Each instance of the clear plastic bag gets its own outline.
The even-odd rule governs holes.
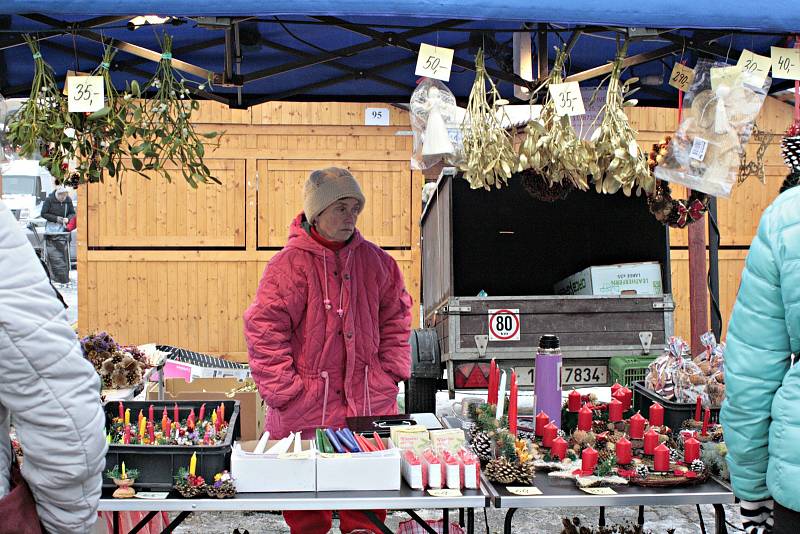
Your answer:
[[[730,72],[728,64],[700,60],[694,70],[694,80],[684,99],[683,117],[678,129],[672,137],[667,154],[663,161],[655,170],[655,175],[659,179],[684,185],[692,189],[716,196],[729,197],[738,175],[740,156],[751,135],[754,121],[760,110],[772,81],[768,76],[759,88],[745,82],[750,81],[745,75],[716,77],[722,68]]]
[[[413,135],[413,142],[411,163],[413,169],[423,170],[431,167],[442,161],[451,165],[459,164],[462,145],[457,103],[453,94],[442,81],[424,77],[412,94],[410,102],[411,120]]]

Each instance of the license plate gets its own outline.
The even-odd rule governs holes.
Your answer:
[[[608,368],[604,365],[586,365],[582,366],[562,366],[562,390],[564,386],[582,386],[605,385],[607,381]],[[535,368],[531,366],[516,366],[515,370],[517,374],[517,378],[519,386],[533,386],[535,381]]]

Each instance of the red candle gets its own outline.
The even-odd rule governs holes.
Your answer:
[[[701,398],[699,395],[696,399],[695,415],[694,419],[699,422],[701,419]]]
[[[710,420],[710,409],[706,406],[703,418],[702,429],[702,435],[705,436],[707,435],[708,428]]]
[[[669,455],[669,448],[662,443],[655,448],[654,455],[654,470],[660,472],[669,471],[670,464]]]
[[[624,386],[619,389],[619,393],[621,393],[624,397],[623,399],[619,399],[623,402],[623,410],[626,411],[631,409],[632,403],[633,394],[631,390]]]
[[[517,436],[517,428],[518,390],[516,373],[512,369],[511,378],[510,394],[508,412],[509,430],[512,435]]]
[[[593,472],[598,462],[598,454],[596,450],[590,446],[582,451],[582,471],[587,472]]]
[[[567,442],[559,436],[552,440],[552,445],[550,451],[551,459],[556,457],[562,460],[566,457],[567,446]]]
[[[645,418],[638,412],[630,418],[630,423],[629,434],[632,439],[643,439],[644,433],[645,422]]]
[[[154,423],[152,422],[148,422],[147,425],[150,444],[155,444],[155,432]]]
[[[568,395],[568,412],[578,412],[581,407],[581,395],[574,388]]]
[[[495,359],[493,358],[490,364],[490,369],[488,381],[487,403],[491,405],[497,405],[497,396],[496,398],[498,384],[495,377],[496,377],[495,370],[496,372],[497,367]]]
[[[612,399],[608,406],[609,422],[617,422],[623,420],[623,405],[621,401],[616,398],[612,398]]]
[[[179,409],[177,403],[174,404],[173,413],[173,418],[174,422],[179,423],[180,423],[179,413]]]
[[[204,436],[203,441],[205,445],[209,445],[210,443],[210,432],[208,431],[206,431]]]
[[[205,417],[205,403],[202,403],[199,412],[198,419],[199,421],[203,421]]]
[[[648,455],[653,455],[659,441],[659,437],[657,433],[651,428],[644,434],[644,453]]]
[[[552,447],[553,442],[557,435],[558,428],[551,422],[544,426],[543,435],[543,446],[548,448]]]
[[[148,422],[150,422],[154,421],[154,407],[152,404],[149,406],[148,417]]]
[[[118,406],[119,415],[120,420],[124,420],[124,409],[123,404],[120,400]]]
[[[578,429],[584,431],[591,431],[592,427],[592,417],[593,413],[591,409],[588,405],[584,405],[578,412]]]
[[[700,443],[693,436],[688,438],[684,442],[684,461],[688,466],[693,461],[700,458]]]
[[[225,422],[225,407],[224,403],[221,403],[219,407],[219,418],[222,424]],[[499,368],[498,371],[499,373]]]
[[[623,387],[617,382],[616,382],[611,386],[611,390],[612,398],[616,392]]]
[[[649,408],[649,416],[648,418],[651,425],[656,426],[663,426],[664,422],[664,407],[655,401]]]
[[[124,428],[123,443],[126,444],[130,444],[131,434],[131,428],[130,424],[126,424]]]
[[[187,419],[187,427],[190,431],[194,429],[195,425],[195,414],[193,409],[191,409],[190,413]]]
[[[215,432],[218,433],[219,433],[221,426],[221,421],[218,416],[216,419],[215,417],[214,424]]]
[[[544,428],[550,421],[548,415],[541,410],[535,418],[535,436],[543,436]]]
[[[632,446],[630,441],[623,436],[616,442],[615,447],[617,462],[620,465],[627,465],[631,463],[632,459]]]

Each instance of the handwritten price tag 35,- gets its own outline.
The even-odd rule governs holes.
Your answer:
[[[618,493],[614,489],[607,487],[588,487],[584,488],[580,488],[583,492],[593,495],[615,495]]]
[[[680,63],[676,62],[670,75],[669,85],[674,87],[684,92],[688,92],[694,80],[694,70]]]
[[[454,53],[454,49],[444,48],[422,43],[420,46],[415,73],[418,76],[423,76],[444,81],[449,81]]]
[[[771,68],[771,58],[759,55],[744,49],[737,64],[742,70],[744,83],[751,86],[761,88]]]
[[[516,487],[508,486],[506,488],[508,492],[513,494],[521,496],[534,496],[543,494],[541,490],[536,487]]]
[[[462,496],[461,491],[454,489],[429,489],[428,492],[431,496],[438,497],[458,497]]]
[[[800,49],[775,47],[771,47],[771,60],[773,77],[778,78],[796,80],[800,80]]]
[[[585,112],[582,96],[578,82],[566,82],[568,83],[553,84],[549,85],[549,91],[555,105],[556,113],[560,116],[566,115],[573,116],[583,115]]]
[[[68,108],[68,112],[94,112],[104,108],[104,81],[102,76],[72,76],[67,78]]]

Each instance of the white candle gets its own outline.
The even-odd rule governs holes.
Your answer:
[[[256,454],[263,454],[266,449],[270,434],[269,431],[265,431],[261,437],[256,447],[253,452]]]
[[[301,432],[297,432],[295,435],[294,444],[294,450],[293,448],[294,453],[298,453],[302,451],[301,436]]]
[[[496,419],[499,420],[503,417],[504,408],[505,392],[507,376],[506,371],[502,370],[501,375],[498,391],[498,398],[496,415]]]

